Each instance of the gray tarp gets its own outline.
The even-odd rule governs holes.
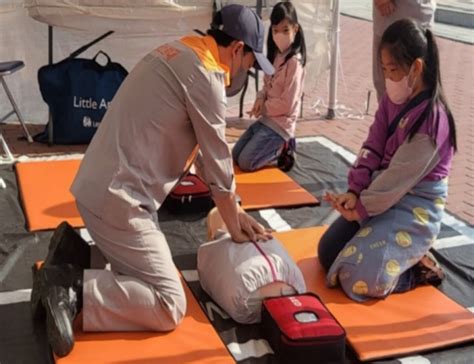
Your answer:
[[[18,194],[14,172],[11,166],[0,166],[0,175],[7,183],[7,189],[0,189],[0,291],[8,291],[31,288],[30,268],[34,261],[44,258],[51,232],[28,233],[24,226],[24,219],[18,199]],[[0,294],[0,364],[30,363],[39,364],[49,362],[45,341],[44,331],[40,328],[34,337],[28,304],[24,302],[9,304],[1,304],[4,293]],[[299,183],[319,199],[326,190],[342,191],[346,189],[346,177],[349,164],[342,156],[314,141],[298,143],[297,165],[289,174]],[[447,278],[440,287],[445,294],[465,307],[474,307],[474,268],[472,262],[474,251],[472,236],[464,236],[458,231],[444,222],[439,239],[451,237],[458,239],[464,244],[454,247],[437,250],[435,254],[446,271]],[[196,269],[196,253],[198,246],[206,240],[205,214],[175,217],[161,210],[159,216],[161,226],[167,237],[177,266],[180,270]],[[217,312],[211,309],[212,303],[197,281],[188,284],[201,305],[209,309],[206,313],[225,344],[262,338],[258,325],[240,325],[229,319],[225,319]],[[293,228],[313,226],[330,223],[337,216],[324,204],[318,207],[304,207],[289,209],[276,209],[277,213]],[[474,349],[471,344],[464,346],[422,354],[432,363],[471,363],[474,356]],[[239,361],[239,363],[276,363],[274,355],[265,355],[259,358],[251,358]],[[267,226],[267,222],[258,211],[250,213]],[[395,358],[381,363],[400,363]],[[356,362],[349,350],[347,359]],[[467,231],[472,231],[473,226],[466,226]]]

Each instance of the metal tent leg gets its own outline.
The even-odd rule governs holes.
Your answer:
[[[28,130],[24,120],[18,107],[10,91],[6,82],[2,76],[0,76],[0,80],[9,99],[12,106],[13,106],[13,110],[16,114],[23,128],[26,137],[29,143],[30,143],[34,142]]]
[[[2,133],[0,131],[0,143],[5,153],[6,157],[7,160],[13,162],[14,160],[14,158],[4,138]]]

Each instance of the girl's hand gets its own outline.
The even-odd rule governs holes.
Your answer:
[[[336,196],[336,203],[338,207],[347,209],[351,210],[355,208],[358,198],[355,194],[351,192],[347,192],[347,193],[340,194]]]
[[[339,195],[328,192],[327,191],[322,200],[329,202],[333,209],[337,210],[346,220],[351,221],[359,221],[361,220],[357,210],[354,209],[355,205],[357,201],[357,198],[354,194],[350,193],[339,194]],[[354,204],[354,207],[352,209],[344,207],[345,203]],[[351,196],[346,196],[350,194]],[[354,201],[353,196],[355,199]]]
[[[248,242],[249,240],[253,242],[262,241],[267,241],[272,238],[271,231],[265,228],[260,224],[252,217],[242,210],[238,212],[238,217],[241,230],[230,234],[234,242],[239,243]]]
[[[335,201],[335,197],[336,195],[330,192],[326,192],[324,196],[323,195],[323,200],[327,202],[328,202],[332,203],[331,202]]]
[[[338,211],[346,220],[351,221],[360,221],[361,219],[357,211],[358,210],[352,209],[354,210],[350,210],[342,208],[341,209],[337,209]]]
[[[251,111],[247,112],[250,118],[251,117],[259,118],[261,116],[264,102],[264,99],[262,98],[257,98],[255,102]]]
[[[323,200],[330,203],[332,208],[335,209],[337,208],[336,199],[337,199],[337,195],[330,192],[326,192],[324,196],[323,195]]]

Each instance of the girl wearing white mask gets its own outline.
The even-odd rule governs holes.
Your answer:
[[[349,172],[347,193],[339,194],[327,193],[326,198],[341,215],[330,227],[319,243],[318,258],[327,271],[327,284],[333,287],[339,285],[349,297],[357,301],[363,301],[409,290],[420,284],[439,285],[444,277],[444,273],[434,257],[429,251],[439,232],[448,190],[447,180],[456,146],[455,122],[446,100],[441,83],[438,49],[432,31],[421,28],[414,20],[404,19],[394,23],[384,32],[379,52],[386,81],[387,90],[381,101],[372,126],[355,163]]]
[[[283,162],[287,159],[279,157],[293,153],[295,148],[294,136],[298,112],[301,106],[304,78],[304,68],[306,61],[306,50],[303,31],[299,24],[295,8],[290,2],[280,2],[275,5],[270,16],[271,25],[267,41],[268,58],[274,64],[275,72],[273,76],[264,76],[264,87],[258,94],[252,110],[248,112],[249,116],[259,118],[240,138],[233,149],[233,160],[243,171],[253,171],[274,163],[279,160]],[[280,168],[288,170],[288,163],[283,163]]]

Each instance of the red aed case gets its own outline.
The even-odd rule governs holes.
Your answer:
[[[345,356],[345,342],[346,334],[344,330],[316,295],[309,293],[305,294],[268,298],[263,301],[262,316],[262,322],[264,333],[272,348],[279,359],[280,363],[343,363]]]
[[[180,214],[206,212],[210,210],[214,205],[209,188],[201,178],[193,174],[189,174],[182,178],[182,179],[176,187],[170,193],[165,201],[164,205],[171,213]]]

